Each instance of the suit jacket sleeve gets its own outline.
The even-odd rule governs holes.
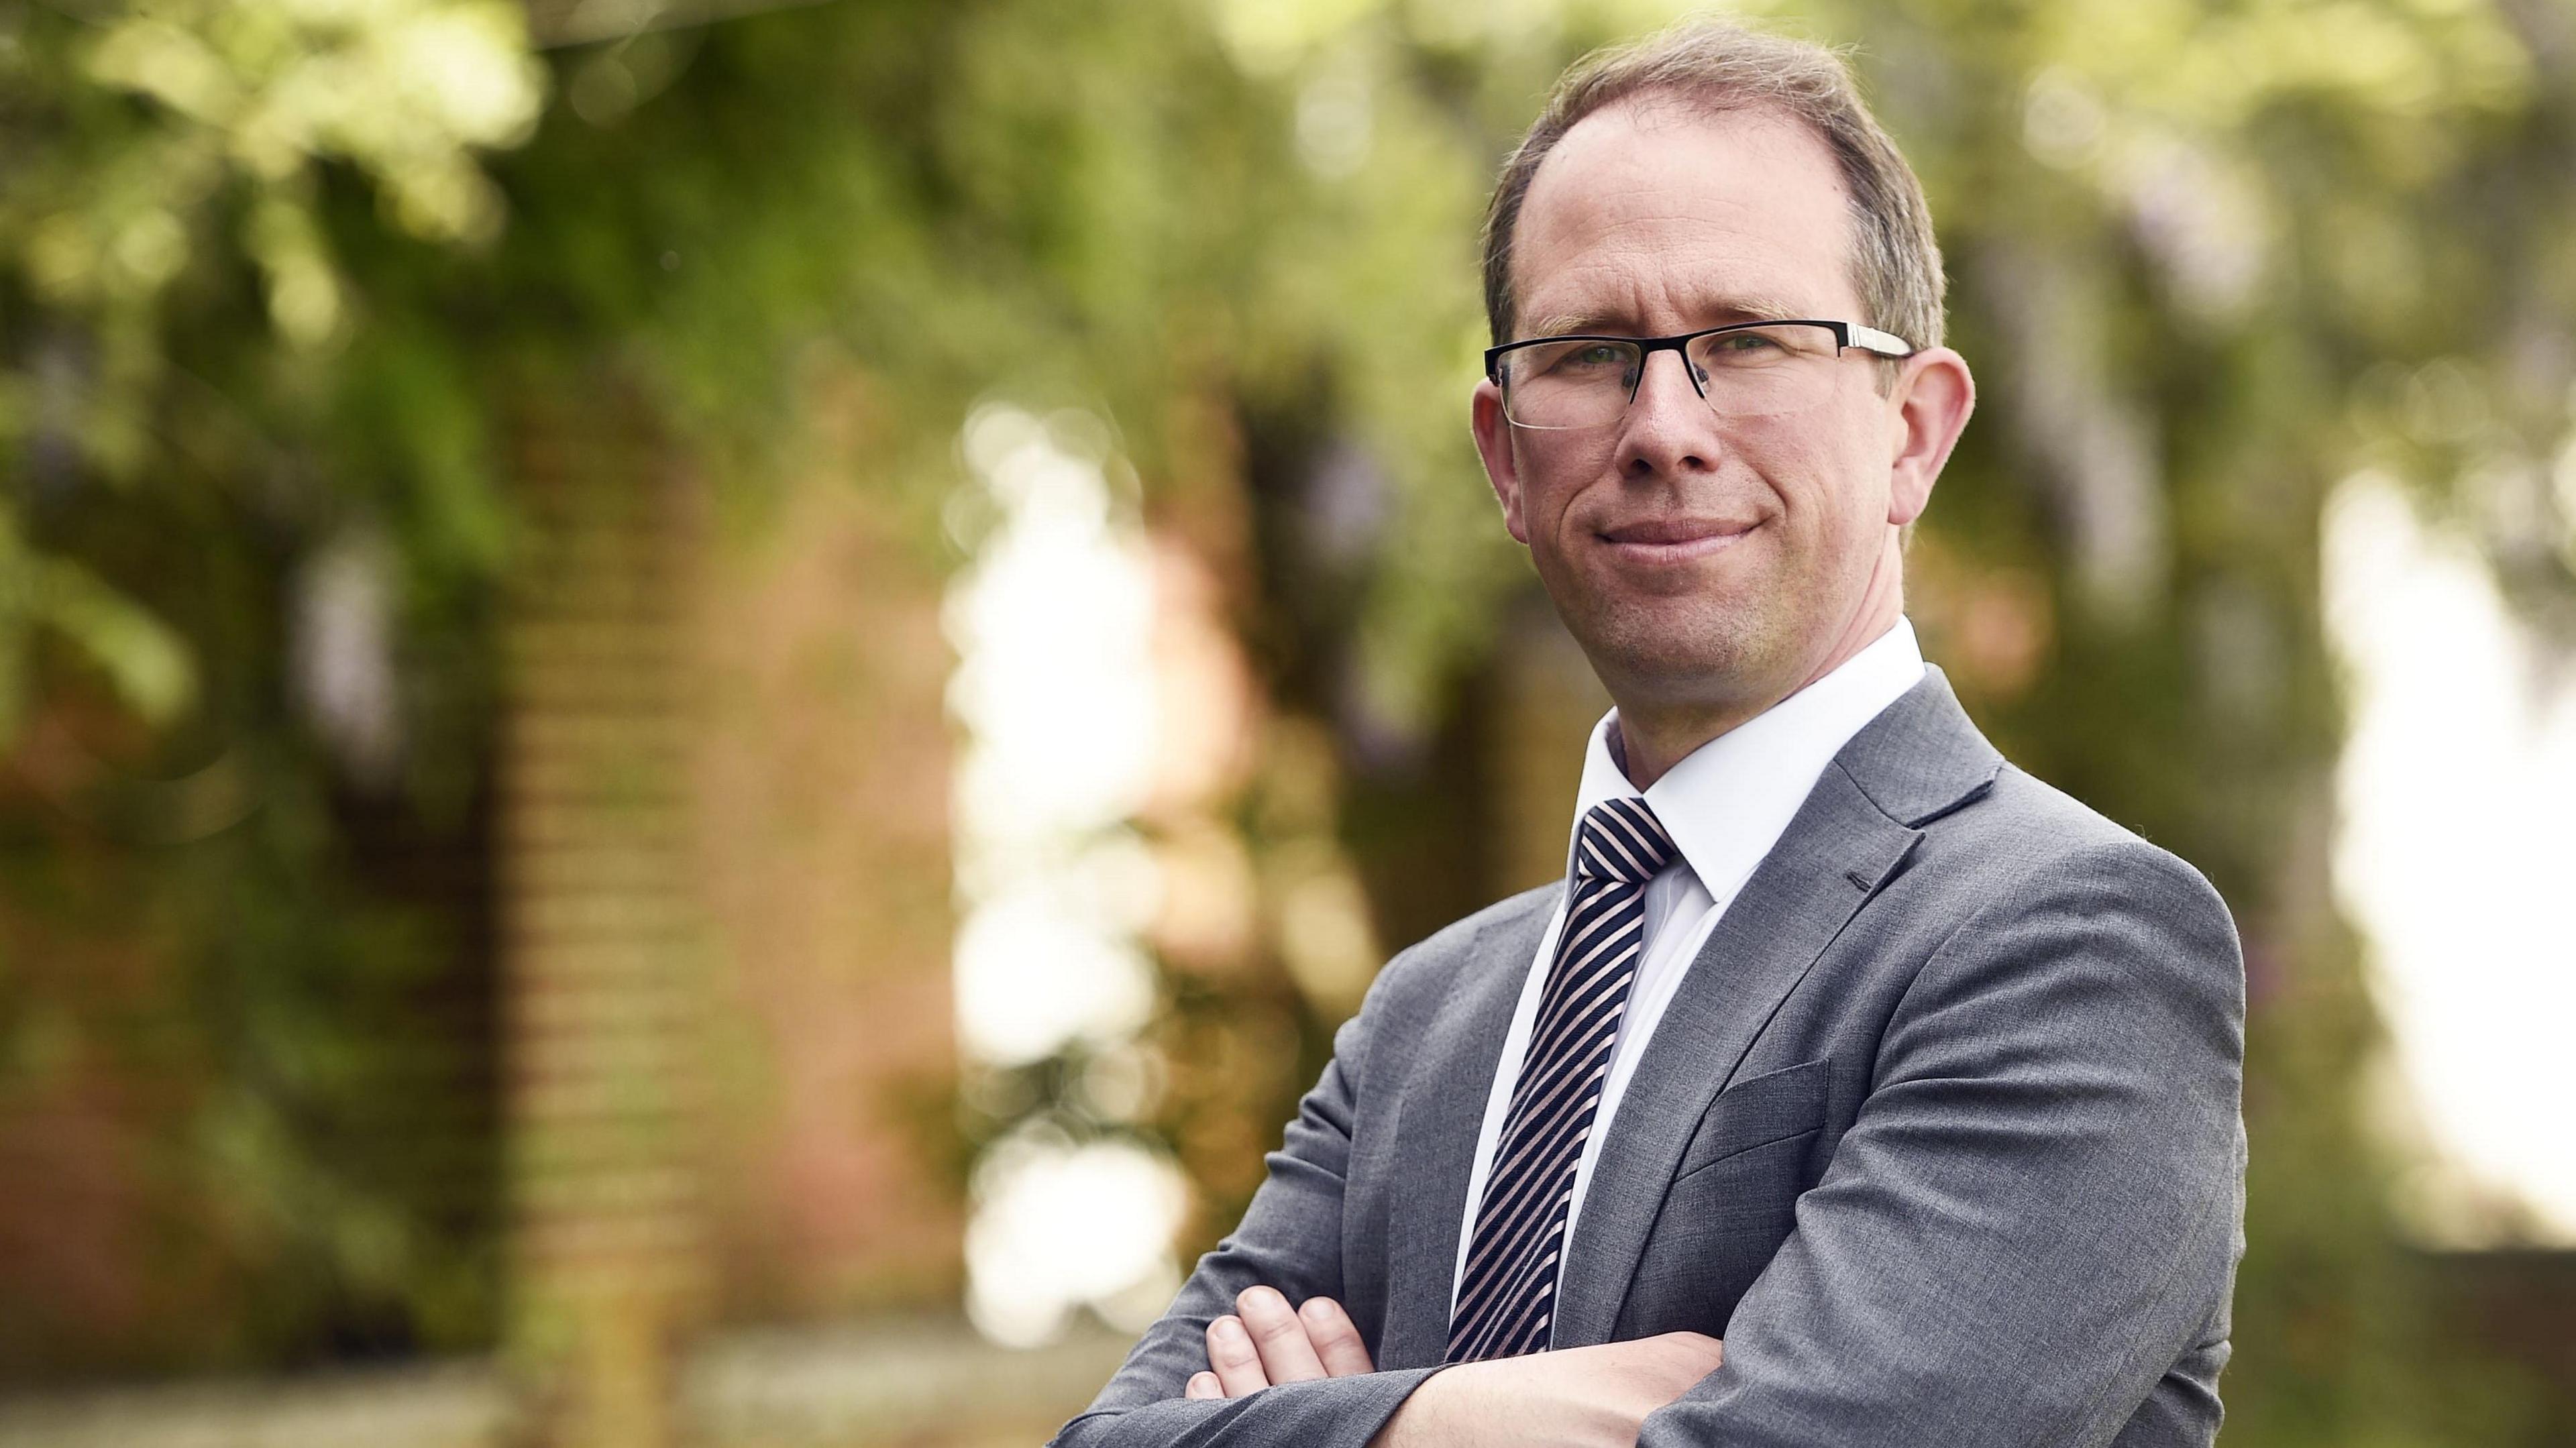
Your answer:
[[[2110,1443],[2169,1366],[2191,1351],[2224,1352],[2225,1304],[2241,1239],[2243,967],[2235,930],[2220,897],[2185,863],[2140,841],[2062,853],[1977,911],[1926,962],[1885,1028],[1866,1096],[1818,1184],[1798,1200],[1795,1227],[1728,1322],[1723,1367],[1648,1420],[1638,1448],[1913,1445],[2098,1445]]]
[[[1401,956],[1383,970],[1359,1013],[1336,1033],[1334,1057],[1299,1106],[1238,1229],[1200,1260],[1168,1311],[1149,1328],[1096,1400],[1053,1439],[1054,1448],[1225,1448],[1283,1444],[1362,1448],[1433,1368],[1390,1371],[1282,1385],[1235,1400],[1188,1400],[1182,1396],[1188,1377],[1209,1368],[1203,1333],[1212,1319],[1232,1312],[1237,1293],[1258,1283],[1273,1286],[1295,1305],[1314,1295],[1342,1298],[1343,1193],[1353,1126],[1365,1089],[1370,1036],[1384,1010],[1384,996],[1405,962]]]

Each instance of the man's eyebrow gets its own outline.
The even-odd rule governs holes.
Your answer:
[[[1704,325],[1717,326],[1750,321],[1795,319],[1805,315],[1792,304],[1769,297],[1735,297],[1706,301],[1694,310],[1698,315],[1713,319]],[[1592,334],[1636,335],[1625,322],[1597,312],[1566,312],[1544,315],[1525,335],[1531,337]]]
[[[1596,314],[1560,313],[1540,318],[1527,332],[1526,336],[1537,337],[1608,332],[1616,325],[1606,321]]]

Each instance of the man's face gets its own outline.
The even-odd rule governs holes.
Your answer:
[[[1890,467],[1905,447],[1902,397],[1879,393],[1869,354],[1851,350],[1832,362],[1834,385],[1820,404],[1791,415],[1721,419],[1694,391],[1679,353],[1654,353],[1625,416],[1595,430],[1539,431],[1508,425],[1491,382],[1478,388],[1477,438],[1513,536],[1524,544],[1563,618],[1621,704],[1728,707],[1752,699],[1764,706],[1806,683],[1893,582],[1892,526],[1912,518],[1924,501]],[[1803,124],[1762,111],[1709,115],[1651,98],[1598,111],[1571,128],[1540,166],[1519,216],[1513,251],[1517,336],[1578,332],[1657,336],[1764,317],[1867,321],[1850,277],[1851,211],[1831,152]]]

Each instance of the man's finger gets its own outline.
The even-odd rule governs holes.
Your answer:
[[[1319,1296],[1307,1300],[1298,1311],[1308,1338],[1327,1373],[1335,1377],[1370,1373],[1373,1365],[1361,1335],[1336,1300]]]
[[[1241,1397],[1269,1386],[1256,1349],[1242,1322],[1230,1315],[1216,1318],[1206,1331],[1209,1360],[1227,1398]]]
[[[1192,1375],[1185,1386],[1185,1397],[1192,1399],[1221,1399],[1226,1395],[1219,1379],[1213,1371],[1203,1371]]]
[[[1246,1289],[1236,1299],[1236,1308],[1256,1347],[1265,1377],[1272,1384],[1320,1379],[1328,1375],[1305,1326],[1280,1292],[1263,1285]]]

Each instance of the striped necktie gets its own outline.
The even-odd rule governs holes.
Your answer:
[[[1602,1088],[1642,951],[1645,886],[1677,853],[1669,836],[1641,797],[1606,800],[1587,811],[1578,833],[1569,909],[1543,988],[1538,1012],[1487,1179],[1452,1317],[1446,1361],[1463,1362],[1531,1353],[1549,1346],[1555,1292],[1576,1171],[1599,1106]]]

